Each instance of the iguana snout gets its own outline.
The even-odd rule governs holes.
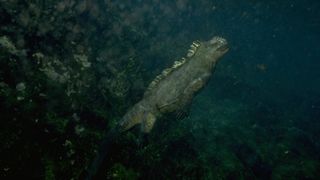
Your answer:
[[[212,56],[217,59],[218,59],[226,53],[229,49],[228,42],[224,38],[217,36],[215,36],[210,40],[204,43],[206,50],[208,54],[206,55],[211,56]]]

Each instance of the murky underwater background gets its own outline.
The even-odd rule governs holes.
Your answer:
[[[320,3],[315,0],[272,0],[266,1],[260,0],[176,0],[152,0],[148,1],[136,0],[123,1],[107,0],[66,0],[46,1],[0,0],[0,179],[83,179],[83,174],[90,164],[105,133],[115,125],[132,105],[141,99],[144,91],[155,76],[185,54],[193,40],[207,40],[216,35],[226,38],[230,45],[230,51],[219,63],[207,86],[194,98],[191,108],[182,120],[173,114],[158,120],[146,143],[142,142],[138,127],[129,131],[116,140],[99,171],[97,179],[311,179],[319,179],[320,175],[320,45]]]

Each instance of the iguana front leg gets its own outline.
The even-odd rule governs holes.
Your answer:
[[[178,103],[179,99],[177,96],[176,98],[175,98],[172,100],[166,103],[161,105],[157,104],[157,109],[161,112],[167,112],[169,110],[170,112],[170,109],[174,109],[173,107]]]
[[[177,111],[175,110],[183,109],[186,105],[191,103],[193,96],[194,98],[195,93],[199,91],[205,85],[208,80],[210,76],[210,73],[207,73],[202,76],[190,82],[189,84],[180,95],[174,98],[170,101],[164,104],[157,104],[157,109],[161,112],[163,113]]]
[[[207,82],[211,74],[209,73],[207,73],[202,76],[192,81],[187,87],[184,91],[183,94],[184,98],[183,98],[186,103],[192,102],[191,101],[197,91],[198,92],[201,88],[205,87],[204,86]]]

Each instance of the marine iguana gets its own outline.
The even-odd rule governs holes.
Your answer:
[[[172,67],[166,69],[151,82],[142,99],[131,108],[123,117],[116,127],[109,132],[100,148],[97,156],[88,171],[87,179],[91,179],[95,174],[106,155],[110,145],[117,135],[130,129],[134,126],[140,124],[142,133],[150,133],[156,121],[162,116],[168,113],[180,110],[191,103],[192,99],[199,90],[204,87],[209,78],[212,74],[217,62],[228,50],[228,43],[224,38],[218,37],[214,37],[210,40],[205,42],[198,41],[194,41],[191,45],[186,56],[177,61],[175,61]]]

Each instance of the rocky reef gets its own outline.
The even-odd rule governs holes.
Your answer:
[[[150,82],[164,69],[181,57],[194,39],[207,39],[217,34],[224,33],[212,18],[226,20],[218,14],[239,5],[238,1],[227,1],[229,6],[224,6],[217,2],[204,0],[148,1],[131,0],[126,2],[107,0],[65,0],[49,1],[1,0],[0,5],[0,173],[0,179],[18,179],[22,177],[26,179],[79,179],[91,162],[106,131],[112,129],[126,111],[142,98]],[[319,178],[320,146],[317,140],[319,133],[320,97],[307,99],[298,95],[284,100],[277,98],[267,87],[276,85],[262,86],[261,75],[268,76],[268,65],[260,65],[253,70],[249,67],[257,67],[257,63],[245,62],[245,58],[251,57],[246,51],[244,56],[234,55],[232,60],[222,63],[214,78],[210,80],[208,86],[193,103],[190,114],[180,121],[175,114],[170,114],[154,127],[146,142],[141,142],[140,134],[135,128],[116,140],[98,175],[102,179],[299,179],[315,179]],[[259,18],[255,17],[253,12],[242,12],[238,17],[227,11],[242,24],[246,18],[259,23]],[[262,7],[261,2],[250,1],[250,7]],[[229,54],[235,54],[240,47],[236,45]],[[177,60],[176,67],[180,66],[184,60]],[[270,7],[278,7],[272,2]],[[163,74],[170,73],[168,69]],[[277,92],[283,91],[277,87]]]

